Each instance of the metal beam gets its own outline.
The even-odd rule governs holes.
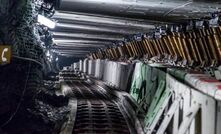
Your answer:
[[[68,43],[69,44],[74,44],[72,45],[77,44],[83,44],[81,43],[85,44],[83,43],[90,44],[94,44],[98,43],[96,44],[110,45],[113,43],[111,42],[105,41],[101,41],[87,40],[79,40],[75,39],[77,40],[73,39],[56,39],[55,38],[54,43],[64,44]]]
[[[54,31],[59,31],[60,29],[77,30],[81,30],[79,31],[83,30],[96,32],[105,33],[120,34],[125,35],[136,34],[142,32],[149,32],[145,29],[134,29],[120,28],[104,26],[89,25],[85,24],[87,25],[78,24],[64,23],[57,23],[56,28]]]
[[[59,10],[68,11],[91,13],[106,15],[117,16],[137,18],[143,18],[151,20],[168,21],[181,21],[185,19],[196,18],[200,18],[204,16],[209,15],[209,13],[214,12],[221,8],[221,5],[216,3],[220,1],[216,0],[199,0],[201,1],[193,0],[169,0],[165,1],[159,0],[107,0],[60,0],[60,5]]]
[[[70,51],[74,51],[78,53],[85,52],[90,52],[90,50],[86,49],[82,49],[80,50],[76,49],[72,48],[74,49],[68,49],[65,48],[61,49],[53,49],[56,51],[64,51],[69,52]]]
[[[79,44],[75,45],[71,44],[58,44],[55,46],[60,47],[65,47],[78,48],[91,47],[92,47],[96,49],[100,48],[104,48],[108,47],[108,45],[104,45],[92,44],[94,45],[88,44]]]
[[[80,55],[85,55],[91,53],[89,52],[83,52],[79,53],[75,51],[56,51],[60,54],[67,54]]]
[[[86,51],[84,50],[89,51],[96,50],[99,48],[93,47],[52,47],[54,48],[50,48],[56,51],[57,49],[58,51],[62,50],[60,51],[65,50],[78,50],[82,51],[80,50]]]
[[[90,34],[78,33],[62,32],[53,32],[53,36],[55,39],[58,38],[68,38],[87,39],[101,40],[112,41],[122,41],[124,40],[123,36],[106,35],[102,34]]]
[[[66,54],[61,53],[60,55],[62,56],[69,57],[70,57],[83,58],[87,56],[85,55],[78,55]]]
[[[80,53],[73,51],[68,51],[70,52],[66,51],[57,51],[55,52],[59,54],[63,54],[76,55],[80,55],[84,56],[90,53],[91,52],[84,52]]]
[[[78,52],[72,51],[67,52],[69,51],[57,51],[57,53],[62,54],[76,55],[80,55],[84,56],[90,53],[91,52],[76,53]]]
[[[60,45],[58,46],[53,46],[52,49],[56,48],[54,49],[65,48],[90,48],[97,49],[105,46],[92,46],[88,45],[82,46],[78,46],[64,45]]]
[[[98,25],[115,26],[129,28],[137,28],[150,29],[154,29],[155,27],[155,23],[159,23],[161,22],[150,21],[139,19],[131,19],[127,18],[119,17],[108,16],[91,14],[85,13],[69,12],[56,12],[54,16],[52,17],[56,19],[56,20],[63,21],[68,21],[77,23]]]

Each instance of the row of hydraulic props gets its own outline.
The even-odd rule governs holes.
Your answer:
[[[122,45],[115,47],[97,51],[97,52],[91,54],[93,59],[102,59],[106,58],[111,59],[118,59],[122,57],[133,57],[137,58],[142,57],[149,59],[153,57],[159,57],[163,58],[168,57],[166,58],[175,62],[180,61],[186,66],[211,67],[217,66],[221,64],[221,27],[212,27],[210,28],[203,28],[187,32],[172,32],[159,38],[144,38],[140,41],[135,41],[127,42]]]

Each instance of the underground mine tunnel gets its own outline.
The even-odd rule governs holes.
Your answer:
[[[0,134],[126,134],[221,134],[221,28],[221,1],[217,0],[0,0]]]

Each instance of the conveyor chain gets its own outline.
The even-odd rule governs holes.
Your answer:
[[[75,81],[70,83],[74,94],[77,99],[77,111],[73,130],[73,134],[80,133],[103,133],[101,134],[108,133],[123,133],[127,134],[130,133],[127,123],[121,111],[115,101],[113,101],[104,94],[97,89],[97,91],[93,84],[91,85],[84,82]]]
[[[129,133],[129,131],[127,127],[127,124],[119,109],[116,104],[113,103],[109,101],[93,100],[81,100],[79,101],[78,102],[78,107],[77,111],[76,120],[74,128],[73,133],[103,133]]]

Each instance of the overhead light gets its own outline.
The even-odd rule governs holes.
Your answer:
[[[48,57],[50,56],[50,52],[48,50],[46,53],[47,58]]]
[[[56,61],[58,61],[58,57],[57,56]]]
[[[46,17],[42,15],[38,15],[38,20],[37,21],[41,24],[46,26],[52,29],[55,28],[56,23],[48,18],[46,18]]]

